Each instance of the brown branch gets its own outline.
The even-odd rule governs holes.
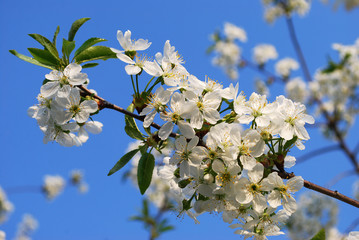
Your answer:
[[[359,218],[356,218],[351,224],[345,231],[345,233],[349,234],[349,233],[355,229],[359,224]]]
[[[332,197],[356,207],[359,208],[359,202],[339,193],[338,191],[332,191],[330,190],[315,184],[308,181],[304,180],[304,187],[311,189]],[[143,121],[144,121],[144,117],[133,113],[126,110],[109,102],[102,98],[92,93],[86,88],[83,86],[79,86],[79,88],[87,94],[92,96],[97,99],[100,100],[100,104],[103,108],[107,108],[115,110],[122,113],[133,117],[138,120]],[[279,172],[279,175],[283,178],[287,179],[291,178],[295,176],[293,173],[281,172]],[[160,129],[160,126],[158,124],[152,123],[151,126],[157,129]],[[174,133],[170,133],[172,137],[177,137],[178,134]]]
[[[145,117],[145,116],[138,115],[134,113],[130,112],[123,108],[109,102],[103,98],[93,93],[83,86],[81,85],[82,86],[77,86],[88,95],[92,96],[96,99],[99,100],[99,108],[102,109],[106,108],[114,110],[120,112],[124,114],[132,117],[138,120],[143,122]],[[155,123],[151,123],[150,127],[151,126],[159,130],[161,127],[161,126]],[[178,134],[173,132],[169,135],[174,138],[178,137]]]
[[[307,65],[302,51],[296,34],[292,19],[290,16],[287,16],[286,20],[291,40],[300,63],[304,75],[307,82],[313,81],[312,80],[311,75],[309,71],[309,69]]]
[[[242,58],[241,62],[239,66],[241,67],[245,66],[250,67],[250,68],[259,72],[268,78],[268,80],[273,80],[271,81],[278,80],[282,82],[287,82],[288,80],[288,79],[278,76],[269,71],[263,67],[259,66],[259,65],[252,62],[242,57]]]
[[[356,173],[355,171],[351,170],[347,171],[345,171],[337,175],[327,184],[326,185],[327,188],[329,188],[333,186],[337,183],[344,178],[349,177],[347,176],[355,175]]]
[[[335,144],[335,145],[328,146],[318,149],[315,150],[311,152],[305,154],[297,158],[297,163],[302,163],[309,159],[319,155],[327,153],[331,151],[334,151],[340,149],[339,145]]]
[[[342,194],[335,190],[335,191],[330,190],[324,187],[322,187],[306,180],[304,180],[304,187],[319,192],[323,194],[337,199],[341,201],[351,205],[355,207],[359,208],[359,201],[357,201]],[[284,171],[280,172],[278,172],[278,175],[284,179],[289,179],[295,177],[295,174],[293,173],[282,172]]]
[[[327,125],[334,133],[336,137],[340,147],[344,152],[347,156],[353,165],[356,172],[359,174],[359,165],[357,161],[356,157],[354,153],[350,151],[341,134],[338,128],[337,121],[333,121],[333,120],[328,112],[323,108],[323,104],[320,99],[316,97],[314,101],[318,103],[319,106],[322,110],[325,117],[327,121]],[[312,81],[312,78],[302,51],[297,37],[295,31],[294,25],[291,17],[287,16],[286,20],[291,40],[303,71],[304,76],[307,81],[308,82]]]

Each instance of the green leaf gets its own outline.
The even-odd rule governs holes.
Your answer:
[[[80,53],[75,57],[76,63],[80,64],[81,63],[89,61],[100,60],[106,60],[112,58],[117,58],[115,53],[109,48],[104,46],[93,46],[86,49]]]
[[[144,138],[142,134],[138,128],[136,123],[133,117],[126,115],[125,116],[125,131],[127,134],[129,136],[134,139],[141,140],[145,139]],[[132,104],[126,109],[130,112],[133,112],[134,110],[134,104]]]
[[[96,63],[88,63],[83,65],[82,64],[82,68],[91,68],[96,66],[100,64]]]
[[[123,156],[121,158],[114,166],[109,172],[108,175],[109,176],[113,174],[125,166],[136,154],[140,149],[136,149],[127,153]]]
[[[296,140],[297,142],[298,137],[296,136],[294,136],[291,140],[287,141],[284,146],[284,151],[290,150],[288,149],[291,148],[294,143],[295,145]]]
[[[10,53],[14,55],[20,59],[33,64],[36,65],[50,69],[56,70],[54,69],[57,69],[52,66],[41,63],[35,59],[19,53],[15,50],[9,50]]]
[[[69,41],[64,38],[63,41],[62,50],[63,56],[66,60],[66,63],[68,66],[69,62],[69,58],[72,51],[74,50],[75,46],[75,42],[73,41]]]
[[[88,48],[100,42],[107,41],[106,39],[98,38],[91,38],[89,39],[82,44],[75,52],[75,56],[79,55],[82,52]]]
[[[60,61],[51,54],[48,50],[44,50],[35,48],[28,48],[29,51],[32,56],[39,62],[43,64],[53,66],[55,67],[60,65]]]
[[[312,238],[310,239],[313,240],[323,240],[327,239],[325,237],[325,229],[323,228]]]
[[[155,160],[154,156],[150,153],[145,152],[141,157],[138,164],[137,175],[138,185],[142,196],[150,185],[155,164]]]
[[[128,126],[125,126],[125,131],[128,136],[134,139],[139,140],[143,140],[144,138],[142,134],[140,132],[133,128]]]
[[[55,47],[56,47],[56,43],[58,34],[60,30],[60,26],[57,26],[56,30],[53,37],[53,41],[52,42]]]
[[[148,202],[145,198],[143,201],[143,207],[142,212],[143,216],[148,217],[149,215],[149,211]]]
[[[54,58],[60,60],[58,52],[54,44],[51,42],[45,37],[38,34],[29,34],[30,38],[31,37],[41,44],[47,50],[52,54]]]
[[[139,149],[141,153],[142,154],[143,154],[147,151],[148,147],[149,146],[145,144],[145,145],[140,146]]]
[[[72,25],[68,35],[68,41],[73,41],[76,34],[78,30],[86,21],[90,20],[90,18],[82,18],[77,20],[72,24]]]

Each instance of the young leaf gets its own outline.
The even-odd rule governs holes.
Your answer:
[[[137,175],[138,185],[142,196],[150,185],[155,164],[155,160],[154,156],[150,153],[145,152],[141,157],[138,164]]]
[[[58,34],[60,30],[60,28],[58,25],[57,27],[53,37],[53,41],[52,42],[56,49],[56,43]]]
[[[69,64],[69,57],[72,51],[74,50],[75,46],[75,42],[73,41],[67,41],[64,37],[63,41],[62,50],[63,55],[66,60],[66,64]]]
[[[112,58],[117,58],[115,53],[109,48],[104,46],[93,46],[86,49],[79,54],[75,57],[76,63],[80,64],[80,63],[97,60],[106,60]]]
[[[127,134],[129,136],[134,139],[141,140],[145,139],[144,138],[142,134],[138,128],[136,123],[133,117],[126,115],[125,116],[125,131]],[[134,104],[131,104],[127,109],[128,111],[133,112],[134,110]]]
[[[127,153],[122,157],[121,158],[114,166],[109,172],[108,175],[109,176],[113,174],[125,166],[133,157],[140,149],[136,149]]]
[[[139,140],[143,140],[144,138],[141,132],[138,131],[138,129],[133,128],[127,125],[125,127],[125,131],[128,136],[134,139]]]
[[[310,239],[313,240],[323,240],[327,239],[325,237],[325,229],[323,228],[312,238]]]
[[[78,30],[86,21],[90,20],[90,18],[82,18],[77,20],[72,24],[72,25],[68,35],[68,41],[73,41],[76,34]]]
[[[54,44],[51,42],[45,37],[38,34],[29,34],[30,38],[31,37],[41,44],[47,50],[53,55],[53,57],[59,60],[59,55],[57,50]]]
[[[82,52],[88,48],[100,42],[107,41],[106,39],[98,38],[91,38],[89,39],[82,44],[75,52],[75,56],[79,55]]]
[[[83,70],[85,68],[91,68],[96,66],[100,64],[97,63],[89,63],[82,65]]]
[[[55,67],[60,65],[60,61],[51,54],[48,50],[44,50],[35,48],[28,48],[29,51],[32,56],[38,61],[43,64],[53,66]]]
[[[52,66],[40,63],[40,62],[35,59],[19,53],[15,50],[9,50],[10,54],[11,53],[20,59],[33,64],[36,65],[50,69],[54,70],[57,69]]]

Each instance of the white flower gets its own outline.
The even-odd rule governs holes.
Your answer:
[[[284,58],[276,63],[275,68],[277,74],[281,75],[281,76],[286,78],[287,77],[290,75],[291,71],[296,70],[299,68],[299,65],[297,61],[291,58]]]
[[[123,31],[118,30],[117,33],[117,38],[121,46],[124,50],[125,54],[126,52],[139,51],[146,50],[151,44],[152,43],[147,41],[149,40],[140,39],[136,40],[137,41],[131,39],[131,31],[129,30],[126,31],[124,35],[122,32]],[[111,48],[111,50],[117,53],[120,51]]]
[[[156,116],[157,112],[162,112],[166,109],[166,105],[169,101],[170,100],[171,92],[166,90],[161,86],[156,90],[157,91],[150,96],[151,102],[147,104],[147,106],[141,111],[140,115],[144,115],[146,116],[142,125],[146,128],[150,126],[153,121],[155,116]]]
[[[180,132],[187,138],[190,139],[194,137],[195,133],[193,129],[189,123],[181,119],[188,113],[191,108],[188,103],[186,103],[183,95],[177,92],[175,92],[172,97],[170,104],[172,112],[169,111],[161,112],[161,118],[168,123],[162,125],[159,131],[159,137],[163,140],[167,139],[171,133],[175,123],[179,128]]]
[[[76,132],[80,129],[77,123],[68,123],[63,125],[59,125],[51,121],[47,126],[39,128],[45,133],[43,140],[45,144],[51,141],[55,141],[59,143],[60,145],[68,147],[75,146],[81,146],[81,142],[80,139],[72,132]]]
[[[262,45],[257,45],[253,50],[253,59],[260,65],[261,65],[265,64],[268,60],[275,59],[278,57],[278,54],[274,46],[269,44],[260,44]]]
[[[96,121],[87,121],[87,122],[80,124],[80,126],[78,132],[78,137],[81,142],[84,143],[87,141],[89,137],[88,132],[92,133],[93,134],[98,134],[102,132],[103,123]]]
[[[219,186],[227,188],[225,189],[230,188],[234,183],[238,181],[239,178],[238,175],[240,173],[241,169],[236,163],[225,166],[222,161],[218,160],[214,160],[212,164],[212,169],[217,173],[216,180],[216,184]]]
[[[224,24],[224,32],[227,37],[229,40],[233,40],[237,39],[243,42],[245,42],[247,41],[247,37],[246,33],[242,28],[238,27],[233,24],[227,22],[227,23]]]
[[[70,63],[63,71],[63,72],[55,70],[45,75],[45,78],[50,81],[41,86],[40,92],[42,96],[46,98],[50,97],[55,96],[66,98],[70,92],[71,86],[76,86],[84,84],[89,81],[86,73],[81,73],[82,67],[75,63]]]
[[[268,104],[267,100],[265,95],[261,96],[256,93],[252,93],[251,97],[250,95],[249,101],[245,102],[244,105],[236,105],[235,107],[235,111],[239,116],[237,120],[241,123],[246,124],[247,124],[255,120],[256,126],[261,127],[266,127],[270,124],[271,118],[270,116],[272,115],[276,107],[276,104]]]
[[[4,231],[0,230],[0,240],[6,240],[6,235]]]
[[[262,181],[264,168],[261,163],[257,163],[250,172],[248,170],[248,175],[249,179],[242,177],[235,186],[236,190],[236,199],[239,203],[243,204],[247,204],[252,202],[254,209],[258,212],[262,212],[267,206],[265,197],[261,194],[262,188],[262,184],[260,183],[261,179]]]
[[[19,223],[18,228],[16,234],[15,240],[31,240],[30,236],[38,227],[38,222],[32,215],[28,214],[24,214],[21,222]]]
[[[221,95],[217,91],[211,92],[206,93],[203,97],[202,93],[198,95],[192,91],[186,91],[184,94],[185,96],[193,106],[190,113],[191,122],[191,126],[198,129],[201,129],[203,124],[204,120],[214,125],[220,118],[220,114],[217,110],[222,100]]]
[[[7,220],[7,215],[11,212],[12,212],[14,208],[13,204],[10,201],[9,202],[5,193],[1,187],[0,185],[0,224]]]
[[[159,63],[163,64],[163,62],[167,62],[174,65],[172,68],[175,66],[180,65],[184,62],[182,58],[175,49],[175,47],[170,45],[170,41],[168,39],[165,43],[164,47],[163,54],[159,52],[155,55],[156,59]]]
[[[306,108],[303,104],[297,103],[293,103],[291,100],[287,99],[283,96],[279,96],[276,100],[278,104],[278,112],[282,121],[283,121],[282,129],[280,132],[280,136],[286,140],[290,140],[295,136],[302,140],[307,140],[310,138],[305,128],[304,127],[305,123],[313,124],[315,119],[311,116],[304,113]]]
[[[285,90],[289,98],[296,102],[304,102],[307,96],[308,96],[308,92],[306,84],[300,77],[296,77],[298,78],[291,79],[290,81],[286,83]]]
[[[46,195],[47,198],[51,200],[58,196],[63,190],[65,186],[65,181],[61,176],[57,175],[45,175],[44,179],[43,190]]]
[[[195,136],[187,143],[186,139],[184,136],[180,136],[177,140],[176,138],[175,144],[176,150],[174,154],[171,158],[169,162],[170,164],[175,165],[180,164],[180,174],[181,178],[186,177],[184,176],[189,176],[189,170],[190,165],[198,165],[201,163],[201,159],[196,156],[193,152],[194,149],[197,145],[199,141],[199,137]]]
[[[302,188],[304,184],[303,178],[299,176],[296,176],[288,180],[286,186],[283,182],[282,178],[278,176],[278,172],[272,172],[268,177],[263,180],[262,184],[264,189],[267,190],[272,189],[271,193],[268,196],[268,202],[271,207],[275,208],[281,205],[283,199],[283,207],[287,214],[290,215],[295,212],[297,208],[296,201],[290,194],[296,192]]]
[[[95,100],[85,100],[81,102],[80,91],[76,88],[71,88],[71,90],[68,97],[64,98],[57,97],[56,99],[57,109],[53,110],[54,116],[55,121],[59,124],[64,124],[72,119],[72,118],[79,123],[83,123],[87,121],[90,115],[98,110],[98,106]],[[64,111],[60,110],[64,109]]]

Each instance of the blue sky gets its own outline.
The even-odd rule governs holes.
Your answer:
[[[106,46],[120,48],[116,38],[117,30],[131,30],[135,39],[143,38],[153,42],[147,54],[152,55],[161,50],[166,40],[170,40],[185,60],[187,70],[202,80],[206,75],[227,85],[231,82],[219,68],[212,66],[210,57],[204,53],[210,44],[210,34],[219,29],[228,21],[245,28],[249,41],[243,45],[243,55],[250,59],[252,49],[256,44],[267,43],[275,45],[280,57],[295,57],[284,19],[280,19],[271,26],[263,21],[263,9],[259,1],[181,1],[79,1],[22,0],[14,1],[5,0],[0,2],[0,108],[1,112],[0,125],[2,129],[0,135],[0,184],[4,189],[16,186],[41,186],[44,174],[59,174],[66,177],[71,169],[83,169],[91,190],[84,196],[70,188],[52,202],[46,201],[40,193],[15,193],[8,196],[15,208],[8,221],[0,226],[11,240],[23,213],[30,213],[39,221],[40,227],[33,235],[34,239],[44,240],[51,239],[147,239],[147,233],[140,224],[127,221],[141,205],[141,196],[138,190],[129,183],[121,183],[121,172],[108,177],[107,172],[124,153],[130,138],[125,135],[122,114],[109,110],[103,111],[94,118],[104,124],[103,131],[100,135],[91,135],[89,141],[81,147],[64,148],[55,143],[42,144],[43,135],[35,121],[26,115],[27,108],[36,103],[36,97],[47,70],[22,61],[10,54],[7,50],[14,49],[26,55],[28,47],[40,47],[26,34],[37,33],[51,38],[57,26],[61,25],[59,39],[66,37],[72,21],[84,17],[92,18],[80,30],[75,40],[79,44],[91,37],[107,38]],[[330,7],[314,1],[308,16],[304,18],[294,17],[297,33],[312,74],[325,63],[328,55],[336,56],[331,49],[331,43],[353,44],[359,35],[355,25],[359,20],[358,10],[347,13],[341,9],[335,12]],[[85,70],[91,80],[90,88],[96,89],[99,95],[124,108],[131,103],[129,78],[124,71],[124,64],[115,59],[101,62],[97,68]],[[165,234],[162,239],[178,239],[202,237],[209,239],[225,238],[230,240],[239,238],[217,215],[202,215],[198,226],[189,218],[179,219],[170,214],[171,223],[176,226],[176,230]],[[307,180],[324,185],[338,172],[351,169],[349,162],[341,153],[333,152],[296,166],[293,171]],[[339,226],[342,231],[356,218],[355,208],[341,204]],[[248,96],[253,90],[253,78],[260,75],[250,70],[243,70],[239,80],[240,87]],[[308,151],[331,144],[314,129],[310,132],[311,138],[306,144]],[[345,194],[351,195],[351,184],[356,178],[350,177],[335,186]],[[281,91],[280,85],[274,85],[272,97]],[[355,145],[355,137],[349,136],[350,147]],[[305,153],[294,151],[295,157]],[[296,75],[301,77],[301,72],[297,71]]]

